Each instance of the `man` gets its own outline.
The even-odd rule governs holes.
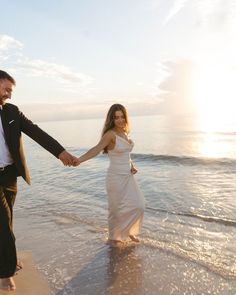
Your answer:
[[[26,134],[48,151],[63,162],[67,166],[73,166],[77,165],[76,158],[70,154],[54,139],[25,117],[23,113],[19,111],[18,107],[9,103],[5,103],[6,100],[11,98],[12,91],[16,81],[6,72],[0,70],[0,152],[0,289],[11,290],[15,290],[16,288],[13,277],[18,268],[20,268],[17,264],[17,259],[15,243],[15,238],[12,229],[12,219],[13,207],[17,192],[17,176],[22,176],[29,185],[30,179],[25,159],[22,142],[21,132]]]

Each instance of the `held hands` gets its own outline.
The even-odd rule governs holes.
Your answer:
[[[65,149],[64,151],[60,153],[58,157],[59,157],[59,158],[65,166],[74,166],[74,167],[79,165],[81,163],[78,160],[78,158],[72,155],[68,152]]]

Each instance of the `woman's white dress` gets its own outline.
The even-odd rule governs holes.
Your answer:
[[[129,142],[116,134],[116,142],[113,150],[108,151],[108,155],[110,160],[110,164],[107,172],[106,183],[108,198],[108,206],[109,214],[108,218],[109,232],[109,239],[114,240],[125,240],[130,235],[138,235],[141,227],[144,213],[144,198],[134,176],[131,172],[131,164],[130,153],[132,150],[134,145],[132,141]]]

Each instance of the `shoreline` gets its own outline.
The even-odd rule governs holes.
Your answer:
[[[190,294],[204,294],[208,291],[212,294],[220,294],[231,295],[236,294],[236,278],[231,278],[226,274],[225,278],[222,272],[212,267],[211,262],[199,260],[197,251],[191,252],[194,256],[185,255],[176,248],[167,247],[165,241],[158,239],[151,239],[144,234],[140,235],[141,240],[140,244],[129,243],[125,248],[111,248],[106,244],[107,236],[105,229],[96,226],[91,222],[82,222],[67,215],[51,216],[48,220],[43,216],[34,214],[34,218],[22,216],[18,212],[15,219],[17,242],[19,250],[28,249],[34,258],[35,264],[39,272],[34,269],[46,284],[46,291],[38,293],[32,291],[32,281],[27,287],[32,293],[1,292],[0,295],[12,294],[16,295],[75,295],[115,295],[119,294],[134,295],[154,295],[171,294],[175,295]],[[16,277],[19,281],[17,291],[21,291],[24,273],[27,269],[26,264]],[[19,258],[23,260],[22,251],[19,251]],[[143,232],[147,231],[144,225]]]
[[[48,283],[46,279],[36,268],[36,266],[33,260],[32,253],[28,251],[21,251],[17,254],[19,258],[23,264],[23,269],[18,272],[14,277],[14,280],[16,284],[16,289],[15,291],[11,291],[1,290],[0,288],[0,295],[6,295],[10,294],[15,295],[53,295],[53,294],[49,287]]]
[[[140,244],[132,243],[128,243],[126,247],[116,248],[110,247],[101,240],[95,246],[94,253],[88,257],[83,263],[77,263],[77,268],[66,278],[66,273],[64,273],[64,284],[59,288],[54,288],[54,282],[49,288],[50,280],[50,275],[47,279],[40,270],[38,271],[32,257],[32,253],[27,251],[20,251],[18,256],[25,266],[15,277],[17,287],[17,291],[0,291],[0,295],[12,294],[17,295],[63,295],[68,294],[85,295],[114,295],[121,294],[134,295],[132,294],[142,295],[146,294],[151,295],[173,294],[178,295],[190,293],[188,294],[205,294],[206,289],[211,294],[221,294],[230,295],[235,294],[236,286],[235,280],[223,278],[219,273],[212,272],[204,266],[194,262],[175,255],[174,253],[148,245],[141,239]],[[70,273],[71,269],[69,266],[68,270]]]

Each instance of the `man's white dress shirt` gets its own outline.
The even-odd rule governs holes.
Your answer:
[[[0,118],[0,168],[13,164],[14,161],[13,160],[11,155],[7,144],[5,138],[5,136],[2,124],[1,117]],[[2,110],[2,106],[0,106],[1,111]]]

